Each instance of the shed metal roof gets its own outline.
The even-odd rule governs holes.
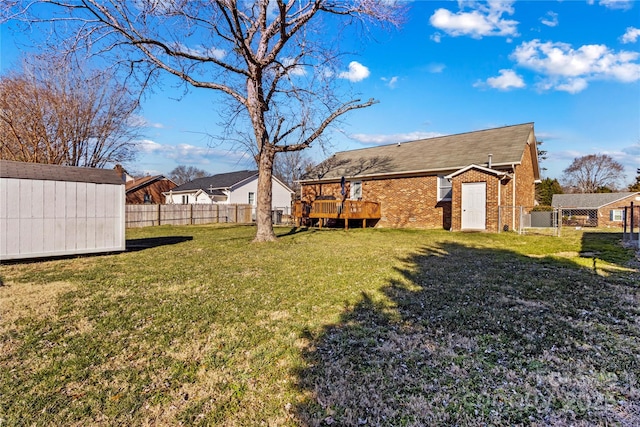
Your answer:
[[[413,141],[362,149],[339,152],[323,162],[303,177],[300,181],[333,180],[343,177],[360,177],[393,174],[444,171],[455,171],[470,165],[487,165],[490,154],[493,168],[521,163],[526,145],[533,130],[533,123],[523,124]]]
[[[120,175],[113,169],[103,169],[56,165],[0,160],[0,178],[9,178],[54,181],[83,182],[102,184],[124,185],[124,182]]]

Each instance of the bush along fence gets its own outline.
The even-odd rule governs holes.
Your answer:
[[[127,228],[167,225],[189,225],[219,223],[226,223],[249,224],[255,222],[255,206],[247,204],[153,204],[135,205],[131,204],[125,206],[125,222]],[[275,208],[272,213],[274,224],[288,224],[291,217],[291,207]]]

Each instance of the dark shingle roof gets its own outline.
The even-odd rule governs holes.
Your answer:
[[[0,160],[0,177],[5,178],[10,178],[40,180],[57,181],[82,182],[105,184],[124,185],[124,181],[114,169],[106,169],[90,168],[67,166]]]
[[[243,171],[233,172],[215,175],[208,177],[198,178],[174,188],[173,192],[196,190],[200,189],[210,194],[222,194],[219,190],[227,189],[241,182],[258,174],[258,170],[248,171]],[[218,191],[213,192],[209,191],[210,188]]]
[[[554,194],[552,198],[552,206],[557,207],[586,208],[599,208],[610,204],[634,195],[640,195],[640,192],[621,192],[619,193],[589,193],[567,194]]]
[[[520,163],[528,140],[533,130],[533,123],[523,124],[414,141],[363,149],[339,152],[316,167],[302,179],[311,181],[316,179],[325,180],[338,179],[343,176],[348,177],[360,177],[390,174],[445,171],[454,171],[473,164],[485,166],[491,153],[493,167],[505,166]]]

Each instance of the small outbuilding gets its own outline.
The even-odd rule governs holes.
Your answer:
[[[121,251],[125,251],[125,183],[117,172],[111,169],[85,168],[0,160],[0,260],[6,260]]]
[[[617,193],[586,193],[564,194],[554,194],[552,198],[552,206],[562,210],[563,220],[563,225],[593,226],[591,227],[617,227],[622,228],[625,220],[625,209],[633,203],[640,205],[640,192],[619,192]]]

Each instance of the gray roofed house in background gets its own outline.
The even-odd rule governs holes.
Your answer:
[[[257,202],[257,190],[258,170],[245,170],[219,174],[207,177],[198,178],[174,188],[167,192],[163,192],[166,204],[206,204],[211,203],[234,204],[247,204],[255,206]],[[290,209],[293,191],[274,176],[272,180],[272,207]]]
[[[554,194],[552,198],[552,206],[555,207],[576,208],[593,209],[597,209],[611,204],[635,195],[640,196],[640,192],[622,192],[618,193],[587,193],[565,194]]]
[[[172,190],[175,194],[182,191],[195,190],[203,190],[209,194],[218,195],[223,195],[222,190],[226,190],[252,177],[257,176],[258,172],[257,170],[246,170],[242,171],[239,171],[214,175],[209,177],[198,178],[174,188]]]
[[[491,168],[498,169],[520,164],[523,156],[523,147],[533,130],[533,122],[518,125],[431,138],[376,147],[339,152],[326,160],[301,179],[302,182],[330,180],[335,180],[344,177],[361,177],[447,171],[455,171],[471,165],[487,165]],[[537,163],[537,156],[533,159]]]

